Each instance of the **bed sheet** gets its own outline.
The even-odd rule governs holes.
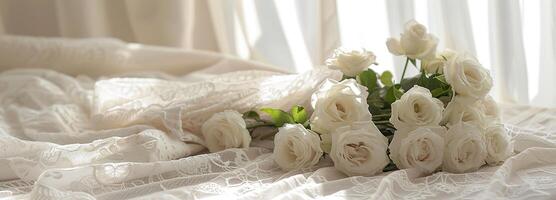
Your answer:
[[[483,167],[477,173],[455,174],[441,172],[426,176],[413,170],[400,170],[369,177],[347,177],[333,168],[330,159],[326,158],[313,168],[287,172],[282,171],[272,160],[272,141],[255,139],[249,149],[230,149],[215,153],[207,153],[199,128],[204,121],[214,113],[233,108],[241,112],[265,106],[285,108],[298,104],[307,106],[309,97],[320,83],[327,78],[340,79],[341,73],[318,68],[302,74],[290,74],[274,67],[211,53],[131,44],[111,39],[96,39],[80,40],[1,36],[0,41],[0,69],[7,70],[0,73],[0,198],[16,199],[314,199],[556,199],[556,109],[540,108],[509,104],[502,104],[505,126],[512,138],[515,154],[501,166]]]

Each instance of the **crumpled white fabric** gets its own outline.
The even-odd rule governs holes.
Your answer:
[[[132,74],[95,77],[117,72],[100,66],[98,74],[74,77],[65,74],[74,74],[73,67],[93,66],[100,59],[102,66],[111,66],[101,58],[81,59],[91,47],[103,49],[110,57],[114,52],[101,42],[75,40],[25,38],[13,37],[8,39],[0,38],[0,59],[14,54],[1,44],[7,42],[24,56],[6,61],[0,60],[0,66],[36,67],[42,63],[51,66],[64,66],[56,69],[65,73],[39,69],[20,69],[0,73],[0,196],[15,199],[269,199],[336,199],[340,198],[359,199],[506,199],[553,199],[556,194],[556,139],[553,135],[556,124],[556,110],[510,105],[504,105],[506,127],[511,136],[517,154],[498,167],[485,167],[477,172],[464,174],[436,173],[427,177],[412,170],[400,170],[371,177],[347,177],[333,168],[330,159],[326,158],[313,168],[289,172],[282,171],[273,161],[271,155],[272,142],[254,140],[251,148],[235,149],[209,154],[204,149],[202,136],[199,132],[200,124],[214,113],[227,109],[235,109],[241,112],[264,106],[286,108],[296,104],[307,105],[311,93],[326,78],[340,79],[339,72],[318,69],[304,74],[292,75],[264,66],[212,55],[203,57],[199,55],[196,59],[221,59],[213,62],[197,61],[207,65],[190,71],[186,62],[181,74],[163,67],[161,71],[169,73],[139,73],[143,68],[130,67]],[[150,63],[180,63],[179,57],[169,58],[168,54],[189,54],[175,49],[161,49],[154,47],[142,47],[134,51],[149,52]],[[119,67],[125,68],[126,63],[142,63],[132,56]],[[63,59],[67,54],[57,54],[52,51],[73,53],[71,59]],[[116,41],[123,48],[128,44]],[[38,48],[45,51],[31,51]]]

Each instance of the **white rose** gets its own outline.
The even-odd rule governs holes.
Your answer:
[[[274,150],[273,154],[274,160],[284,171],[296,170],[313,166],[318,163],[323,154],[323,152],[320,147],[320,137],[315,133],[306,129],[301,124],[285,124],[283,127],[279,128],[279,132],[275,135],[274,142]]]
[[[501,125],[496,125],[494,126],[488,127],[484,133],[484,137],[486,146],[487,153],[486,162],[490,165],[496,165],[506,160],[510,156],[512,151],[511,148],[509,138],[503,126]]]
[[[436,74],[434,73],[443,74],[445,65],[446,65],[447,61],[448,60],[456,55],[456,52],[449,49],[446,49],[441,53],[434,58],[432,59],[427,60],[423,60],[422,64],[421,66],[424,71],[430,74]]]
[[[360,51],[355,50],[349,51],[344,50],[340,49],[336,49],[333,56],[326,60],[326,65],[331,69],[341,70],[340,71],[347,76],[354,77],[360,73],[366,70],[370,65],[375,63],[376,57],[374,53],[370,51],[363,49]]]
[[[474,171],[476,170],[484,164],[487,152],[480,128],[474,125],[467,123],[460,123],[449,127],[449,128],[447,133],[443,164],[443,170],[448,172],[459,173]]]
[[[457,95],[468,98],[472,102],[476,100],[481,99],[486,96],[492,87],[493,83],[492,79],[487,70],[481,66],[476,59],[468,55],[464,54],[458,54],[450,59],[445,67],[444,72],[446,81],[450,84]]]
[[[251,137],[248,130],[246,128],[246,124],[240,113],[236,111],[232,110],[227,110],[222,112],[215,114],[202,125],[202,134],[204,137],[205,142],[210,152],[215,152],[230,148],[244,148],[248,147],[251,141]]]
[[[365,87],[360,85],[353,79],[347,79],[341,82],[328,79],[323,84],[312,96],[312,106],[314,110],[310,120],[311,124],[311,129],[321,134],[328,134],[336,129],[336,128],[352,124],[352,123],[362,121],[371,121],[371,114],[368,109],[368,105],[366,99],[368,95]]]
[[[390,157],[399,169],[414,168],[426,173],[431,173],[437,170],[441,165],[443,161],[443,154],[445,146],[444,138],[446,133],[446,128],[439,126],[430,126],[428,127],[420,127],[408,133],[402,133],[397,131],[394,135],[394,137],[389,147],[390,153]]]
[[[443,104],[440,100],[433,98],[431,92],[427,89],[416,85],[401,96],[401,98],[392,103],[391,108],[392,108],[390,121],[396,129],[413,129],[419,126],[438,126],[441,120],[442,120]]]
[[[370,122],[366,122],[364,123],[357,123],[350,126],[341,127],[337,129],[332,134],[332,147],[330,155],[336,169],[350,176],[370,176],[381,172],[389,162],[387,154],[388,141],[386,137],[382,135],[375,125]]]
[[[386,43],[388,49],[392,54],[397,55],[405,55],[412,59],[420,59],[425,60],[434,58],[436,52],[436,48],[438,43],[438,39],[434,36],[432,34],[428,34],[426,27],[419,23],[414,20],[411,20],[405,24],[405,28],[404,33],[401,34],[400,40],[393,38],[389,38]]]
[[[447,124],[448,126],[456,124],[463,122],[470,123],[478,126],[482,128],[486,128],[487,121],[483,112],[480,107],[473,105],[475,104],[469,104],[463,97],[456,96],[450,101],[446,107],[443,117],[442,124]]]
[[[480,100],[475,103],[475,106],[479,108],[482,112],[486,118],[486,121],[489,121],[497,123],[501,121],[501,111],[496,102],[490,95],[487,95],[486,97]]]

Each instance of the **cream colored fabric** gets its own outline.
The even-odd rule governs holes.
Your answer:
[[[384,43],[387,37],[398,37],[407,21],[414,18],[427,26],[431,32],[439,38],[439,49],[448,48],[476,55],[483,65],[491,70],[495,84],[493,95],[498,101],[556,107],[556,96],[553,92],[555,83],[552,77],[556,76],[556,52],[555,27],[556,3],[552,0],[519,1],[491,0],[381,0],[369,1],[305,0],[301,1],[289,0],[166,0],[162,1],[142,0],[0,0],[0,34],[52,37],[83,38],[114,37],[129,42],[217,52],[275,65],[290,71],[303,72],[323,63],[333,49],[343,45],[353,49],[363,47],[375,52],[381,67],[375,67],[377,71],[390,70],[400,77],[403,67],[404,58],[390,55]],[[412,75],[419,72],[414,68],[409,68],[406,75]]]
[[[265,1],[247,0],[243,1],[229,0],[168,0],[162,1],[140,0],[124,0],[120,1],[104,0],[93,1],[53,0],[36,1],[32,0],[0,0],[0,34],[52,37],[79,38],[115,37],[128,42],[219,52],[243,58],[271,63],[291,71],[306,71],[323,62],[333,49],[339,46],[339,37],[335,13],[336,9],[334,0],[316,1]]]
[[[371,177],[347,177],[334,169],[329,158],[325,158],[315,167],[299,171],[284,172],[274,163],[271,154],[273,141],[256,139],[248,149],[232,149],[210,154],[206,152],[199,127],[211,114],[227,109],[235,109],[241,112],[264,106],[287,108],[296,104],[306,105],[315,88],[326,78],[339,79],[340,73],[323,69],[317,69],[301,74],[285,74],[263,65],[195,51],[186,51],[148,46],[133,47],[118,40],[52,40],[16,37],[0,39],[0,67],[39,67],[57,69],[16,69],[0,73],[0,196],[12,199],[224,199],[339,199],[438,199],[457,198],[480,199],[553,199],[556,194],[556,139],[554,131],[556,126],[556,110],[512,105],[504,105],[505,126],[512,137],[517,154],[498,167],[484,167],[480,171],[464,174],[436,173],[430,176],[423,176],[411,170],[400,170]],[[96,66],[98,70],[93,73],[85,69]],[[130,53],[130,57],[120,56],[119,52]],[[72,76],[83,73],[91,74]]]
[[[285,72],[286,70],[255,62],[247,62],[236,58],[210,52],[187,50],[172,48],[152,46],[145,48],[143,44],[127,43],[114,39],[71,39],[12,36],[0,36],[0,70],[27,68],[35,68],[52,69],[72,75],[82,75],[97,76],[150,71],[157,71],[177,75],[182,75],[197,71],[217,74],[255,68],[279,72]]]

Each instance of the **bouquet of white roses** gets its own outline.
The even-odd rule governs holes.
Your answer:
[[[313,112],[310,116],[302,106],[295,106],[288,112],[267,107],[259,110],[269,115],[271,120],[262,120],[257,112],[250,111],[242,115],[234,110],[216,114],[203,125],[203,134],[207,140],[209,151],[216,151],[228,148],[248,146],[251,138],[249,133],[261,126],[271,126],[279,128],[274,137],[274,160],[283,170],[294,170],[315,166],[325,153],[331,158],[336,169],[348,175],[372,175],[385,171],[396,169],[414,168],[426,173],[432,173],[440,170],[457,173],[473,171],[486,164],[494,165],[499,164],[511,155],[511,150],[505,130],[501,124],[500,113],[496,103],[488,94],[492,87],[492,79],[487,70],[482,67],[476,59],[466,54],[448,50],[437,53],[437,38],[428,33],[424,26],[414,21],[409,21],[399,39],[391,38],[387,40],[386,45],[392,54],[406,57],[404,69],[399,82],[394,81],[392,73],[388,71],[379,74],[369,66],[377,64],[373,53],[365,50],[354,50],[350,51],[339,49],[325,62],[329,68],[342,71],[344,75],[342,81],[326,80],[310,98]],[[413,77],[404,77],[409,63],[419,69],[420,73]]]

